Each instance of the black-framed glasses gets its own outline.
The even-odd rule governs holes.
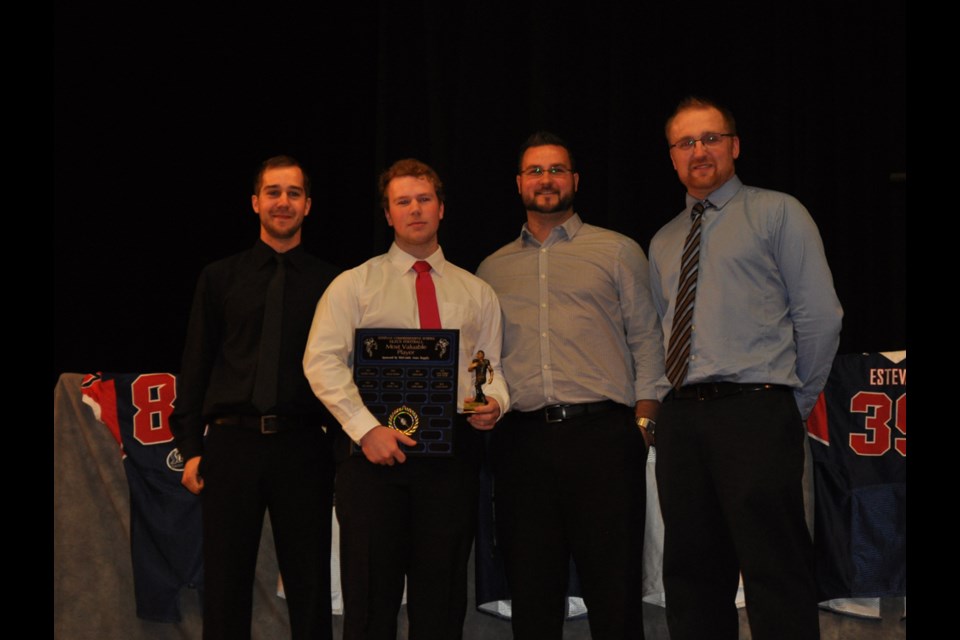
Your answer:
[[[706,147],[714,147],[720,144],[724,137],[735,137],[734,133],[706,133],[700,139],[684,138],[669,146],[669,148],[675,148],[681,151],[692,151],[695,147],[697,142],[701,142]]]
[[[573,173],[571,169],[566,168],[562,166],[552,166],[548,168],[544,168],[539,166],[535,166],[522,170],[519,174],[529,177],[540,177],[546,174],[553,176],[564,176]]]

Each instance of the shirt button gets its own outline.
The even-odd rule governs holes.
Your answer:
[[[549,364],[545,364],[544,366],[543,364],[543,367],[545,370],[550,368],[550,366]]]
[[[541,333],[541,336],[545,338],[546,336],[547,338],[547,334],[548,333],[545,332]]]

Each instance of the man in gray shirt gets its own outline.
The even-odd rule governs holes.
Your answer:
[[[645,494],[646,447],[652,442],[659,392],[665,393],[668,385],[663,374],[662,335],[649,291],[647,259],[636,242],[618,233],[583,223],[572,207],[579,180],[568,145],[553,133],[537,132],[521,148],[517,185],[528,216],[519,238],[485,259],[477,272],[498,294],[504,318],[502,362],[512,401],[511,409],[494,432],[494,460],[498,538],[502,544],[512,601],[512,621],[515,638],[561,638],[570,557],[575,561],[588,611],[592,638],[642,638],[641,565]]]

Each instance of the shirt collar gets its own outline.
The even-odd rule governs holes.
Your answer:
[[[584,224],[578,213],[575,213],[563,223],[552,229],[545,242],[544,246],[550,245],[563,239],[570,240],[577,234]],[[522,227],[520,239],[522,246],[534,245],[535,246],[541,246],[540,244],[529,230],[528,226],[525,222]]]
[[[255,244],[252,250],[252,255],[258,267],[262,267],[272,261],[278,253],[261,239],[258,239]],[[283,253],[287,265],[291,265],[295,268],[299,268],[306,254],[302,244],[300,244],[290,250]]]
[[[738,177],[735,175],[720,187],[709,194],[705,200],[709,201],[712,207],[721,211],[724,207],[740,189],[743,185]],[[694,204],[702,201],[692,196],[688,193],[686,197],[687,212],[691,211]]]
[[[388,260],[398,272],[403,273],[412,270],[414,263],[420,260],[404,251],[394,242],[391,245],[387,255]],[[439,246],[436,251],[424,260],[430,264],[433,271],[441,276],[446,262],[441,248]]]

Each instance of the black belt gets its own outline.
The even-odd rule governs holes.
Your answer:
[[[306,427],[319,421],[314,416],[281,416],[277,415],[251,416],[238,415],[236,416],[223,416],[215,418],[212,423],[217,426],[239,427],[258,431],[263,434],[272,434]]]
[[[556,423],[573,418],[612,410],[622,405],[610,400],[578,404],[560,404],[547,406],[536,410],[524,412],[517,412],[523,417],[529,419],[541,419],[548,423]]]
[[[710,382],[683,386],[679,389],[672,390],[664,400],[709,400],[744,393],[768,390],[781,390],[790,391],[791,389],[784,385],[756,383]]]

